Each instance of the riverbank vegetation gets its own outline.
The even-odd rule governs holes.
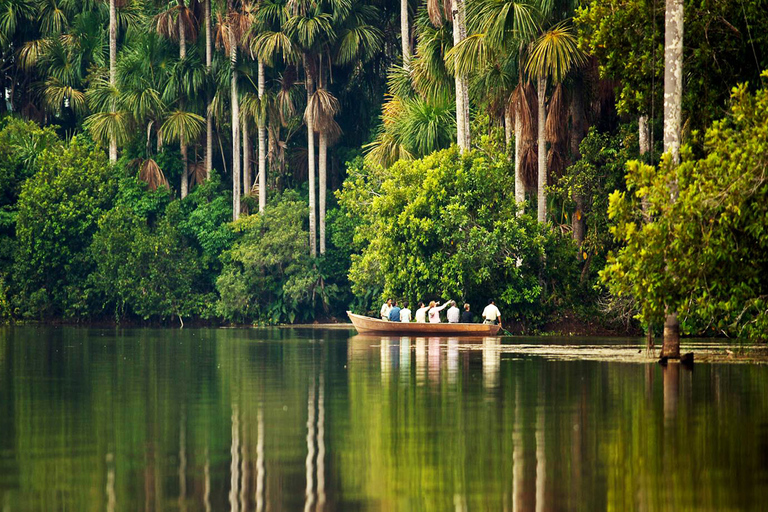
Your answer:
[[[468,301],[478,309],[492,296],[519,332],[542,331],[566,317],[632,329],[659,329],[674,311],[684,333],[767,338],[766,166],[768,91],[768,2],[677,2],[685,12],[678,138],[669,146],[664,104],[665,30],[671,19],[663,3],[623,0],[581,2],[458,0],[445,4],[372,0],[152,3],[113,0],[107,4],[8,2],[0,16],[4,100],[0,106],[0,320],[279,323],[343,317],[344,311],[373,312],[383,297]]]

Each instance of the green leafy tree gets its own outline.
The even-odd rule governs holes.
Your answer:
[[[733,90],[731,114],[708,129],[703,144],[706,155],[700,159],[693,159],[690,148],[682,147],[683,164],[675,166],[667,154],[658,169],[635,161],[628,165],[627,192],[616,192],[611,196],[609,213],[614,222],[612,232],[624,247],[611,256],[602,275],[612,294],[636,301],[639,319],[658,325],[663,321],[667,310],[678,311],[682,332],[695,333],[710,331],[759,339],[768,339],[768,270],[766,226],[768,198],[768,183],[766,179],[768,132],[764,121],[768,115],[768,90],[762,88],[753,97],[743,85]],[[677,183],[678,193],[676,200],[669,194],[670,183]],[[650,222],[643,222],[645,212],[650,218]],[[642,197],[647,207],[643,213]]]
[[[111,206],[117,191],[117,178],[104,153],[94,149],[78,138],[73,138],[68,146],[50,148],[38,158],[39,171],[23,185],[19,199],[16,229],[18,244],[15,256],[14,282],[19,284],[19,305],[30,314],[76,316],[86,314],[89,308],[86,281],[94,262],[88,249],[99,219]]]
[[[561,255],[563,249],[572,247],[569,241],[540,227],[532,217],[518,214],[513,192],[506,185],[514,176],[512,166],[494,144],[483,151],[471,151],[460,157],[456,148],[437,152],[421,160],[397,163],[386,171],[376,171],[347,183],[339,195],[342,207],[363,217],[356,233],[356,243],[363,245],[362,254],[353,255],[350,276],[354,292],[360,296],[373,287],[381,287],[386,296],[404,297],[412,302],[437,297],[467,300],[479,305],[492,296],[508,314],[532,327],[548,305],[561,304],[569,297],[575,277],[571,271],[557,263],[542,267],[542,257],[545,251]]]
[[[145,219],[135,213],[128,206],[118,206],[103,215],[99,221],[99,231],[95,234],[90,250],[96,267],[90,277],[94,291],[102,297],[104,308],[113,308],[116,320],[132,314],[144,319],[177,317],[183,326],[182,318],[200,314],[202,305],[212,297],[202,297],[195,293],[195,283],[200,274],[195,251],[186,245],[179,231],[171,221],[171,216],[162,218],[155,227],[150,227]]]
[[[287,192],[282,196],[274,197],[263,214],[244,217],[233,226],[238,238],[230,249],[224,252],[222,256],[224,267],[217,281],[217,288],[220,294],[219,311],[227,320],[271,323],[311,319],[315,313],[315,306],[330,290],[321,290],[322,284],[309,256],[306,220],[308,214],[306,206],[295,193]]]

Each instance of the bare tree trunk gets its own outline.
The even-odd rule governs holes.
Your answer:
[[[571,100],[569,105],[571,122],[570,141],[571,162],[577,161],[580,157],[580,151],[579,146],[585,131],[582,123],[583,117],[583,109],[581,91],[581,87],[575,87],[571,96]],[[576,204],[576,210],[573,216],[572,221],[573,237],[577,244],[578,250],[578,260],[583,261],[583,252],[581,249],[585,238],[586,230],[586,225],[584,217],[584,199],[581,194],[577,194],[573,196]]]
[[[252,150],[246,121],[243,118],[241,129],[243,142],[242,146],[243,150],[243,167],[242,171],[243,179],[243,195],[249,194],[252,186],[251,175],[251,152]]]
[[[664,88],[664,151],[671,154],[674,165],[679,165],[680,151],[682,104],[683,45],[684,25],[684,5],[683,0],[666,0],[665,21],[665,65]],[[664,329],[664,336],[661,356],[680,358],[679,337],[679,323],[676,312],[668,309]],[[673,203],[677,198],[677,183],[673,181],[670,185],[670,193]]]
[[[466,78],[457,74],[455,78],[456,112],[457,134],[457,145],[462,153],[470,148],[469,110],[467,81]],[[454,27],[453,32],[454,46],[458,45],[466,36],[465,9],[464,0],[454,0],[453,21]]]
[[[537,98],[538,104],[538,223],[545,223],[547,214],[546,192],[547,180],[547,156],[545,132],[546,116],[546,110],[545,105],[547,84],[545,78],[538,78]]]
[[[181,199],[185,198],[188,194],[189,186],[188,148],[183,137],[180,141],[180,149],[182,161],[181,190]],[[186,58],[186,36],[185,29],[181,15],[178,19],[179,43],[179,57],[181,61]],[[184,100],[183,97],[180,103],[182,111],[184,108]],[[184,7],[183,0],[179,0],[180,7]]]
[[[401,37],[402,51],[403,65],[405,69],[410,69],[411,52],[410,43],[410,32],[408,10],[408,0],[400,0],[400,21]]]
[[[117,42],[117,29],[116,6],[116,0],[110,0],[109,5],[109,60],[110,86],[116,86],[116,64]],[[116,139],[113,135],[110,140],[109,145],[109,159],[113,164],[117,159],[117,144]],[[115,113],[115,106],[111,105],[110,111]]]
[[[206,146],[205,161],[206,177],[210,178],[212,167],[213,145],[213,120],[210,111],[211,103],[210,90],[206,97],[207,101],[206,116]],[[206,69],[209,74],[212,68],[212,59],[213,45],[211,19],[211,0],[205,0],[205,29]]]
[[[650,147],[648,125],[648,115],[641,115],[639,118],[639,151],[641,156],[645,155],[650,151]]]
[[[525,187],[522,172],[522,116],[519,103],[515,111],[514,121],[515,143],[515,199],[518,205],[518,215],[521,215],[525,212],[522,205],[525,201]],[[523,101],[522,98],[518,98],[518,101]]]
[[[267,196],[266,173],[267,173],[266,164],[266,153],[267,149],[266,142],[266,126],[264,116],[264,110],[262,107],[258,122],[258,145],[259,159],[258,163],[259,181],[259,211],[263,212],[266,206]],[[265,93],[265,73],[263,61],[258,60],[258,95],[261,102]]]
[[[639,118],[639,152],[642,160],[645,160],[645,156],[650,150],[648,119],[648,115],[641,115]],[[646,348],[647,352],[655,351],[654,345],[653,324],[649,324],[647,327],[646,336]],[[644,220],[647,224],[650,220],[649,216],[647,212],[648,208],[648,199],[646,195],[642,199],[642,207]]]
[[[241,194],[240,185],[240,154],[241,150],[240,145],[240,137],[239,106],[236,65],[237,61],[237,52],[236,39],[233,30],[230,30],[229,36],[230,52],[231,78],[231,114],[232,136],[232,173],[233,195],[233,220],[239,219]]]
[[[504,117],[505,139],[505,147],[508,152],[512,149],[511,147],[513,134],[514,130],[514,122],[512,112],[512,104],[510,100],[505,107]]]
[[[310,253],[313,258],[317,255],[317,245],[316,234],[317,230],[316,223],[315,176],[315,161],[314,118],[311,109],[307,109],[306,120],[307,130],[308,172],[309,200],[309,227]],[[305,63],[307,102],[308,106],[313,94],[314,84],[313,79],[309,70]]]
[[[326,250],[326,199],[327,177],[327,140],[325,130],[319,133],[319,221],[319,236],[320,254],[325,254]]]

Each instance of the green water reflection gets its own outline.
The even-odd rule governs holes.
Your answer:
[[[693,373],[678,367],[593,361],[557,361],[520,353],[501,352],[511,341],[489,337],[470,349],[456,338],[365,338],[346,331],[296,330],[113,330],[19,327],[0,329],[0,511],[106,511],[447,510],[609,510],[761,509],[768,500],[768,365],[697,365]]]

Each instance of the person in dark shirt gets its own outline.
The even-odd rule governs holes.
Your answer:
[[[392,309],[390,310],[389,317],[389,321],[396,322],[400,322],[400,315],[401,309],[398,304],[396,300],[395,302],[394,300]]]
[[[470,304],[466,303],[464,305],[464,310],[461,314],[460,322],[463,323],[473,323],[474,321],[474,315],[470,310]]]

